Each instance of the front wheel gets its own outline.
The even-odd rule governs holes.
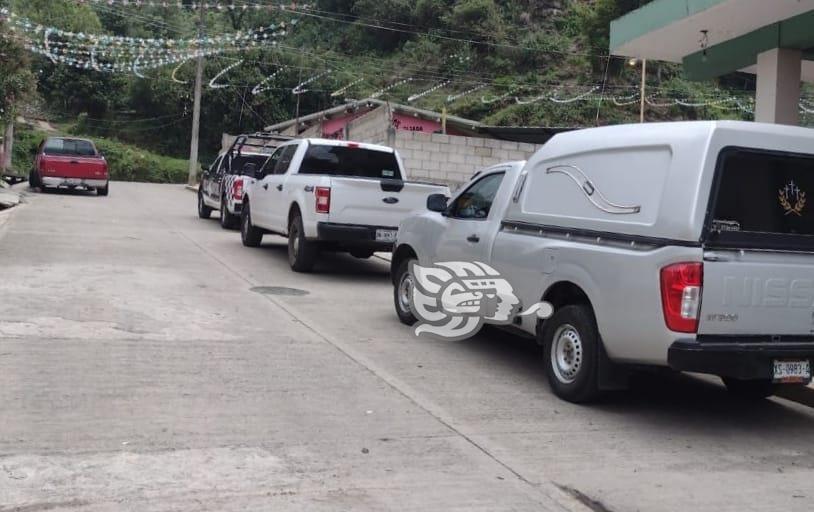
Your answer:
[[[228,203],[224,197],[221,202],[220,210],[219,214],[220,220],[220,224],[223,229],[233,229],[239,226],[240,222],[240,217],[229,212],[228,207]]]
[[[207,206],[204,200],[202,191],[199,190],[198,195],[197,209],[199,218],[206,219],[210,218],[212,210],[209,206]]]
[[[256,227],[252,224],[251,217],[250,206],[248,200],[244,204],[241,217],[241,239],[244,246],[249,247],[258,247],[261,245],[264,233],[261,229]]]
[[[777,387],[771,379],[765,379],[745,380],[723,377],[722,379],[729,393],[733,396],[741,399],[750,400],[760,400],[772,396],[775,392]]]
[[[292,218],[289,226],[288,239],[288,255],[291,268],[296,272],[311,272],[316,262],[319,252],[319,247],[315,242],[309,241],[306,238],[301,216],[298,211]]]
[[[418,260],[413,258],[409,258],[399,264],[394,281],[394,303],[396,312],[399,319],[403,324],[410,326],[414,325],[418,321],[412,311],[410,300],[414,283],[413,278],[410,272],[410,264]]]
[[[570,305],[561,308],[542,324],[542,338],[547,376],[552,389],[557,396],[569,402],[583,403],[592,401],[599,397],[598,376],[598,366],[601,342],[593,312],[588,305]]]

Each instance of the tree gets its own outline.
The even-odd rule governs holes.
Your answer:
[[[3,155],[2,168],[4,172],[10,168],[13,148],[14,128],[14,122],[19,104],[32,96],[35,89],[35,81],[29,67],[28,55],[23,47],[10,35],[4,23],[0,23],[0,118],[5,126],[5,133],[3,141]]]

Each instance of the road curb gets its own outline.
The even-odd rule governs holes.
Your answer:
[[[184,188],[186,189],[197,193],[199,188],[197,185],[185,185]]]

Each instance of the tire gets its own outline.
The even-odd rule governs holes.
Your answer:
[[[41,181],[37,172],[33,170],[32,170],[29,175],[29,187],[33,189],[36,188],[43,188]]]
[[[306,239],[300,212],[296,212],[292,218],[289,225],[288,238],[288,257],[291,268],[296,272],[306,273],[311,272],[315,264],[319,254],[319,248],[317,244]]]
[[[394,305],[399,320],[404,324],[410,326],[414,325],[417,321],[417,319],[410,309],[409,296],[412,291],[412,277],[409,271],[410,263],[417,260],[414,258],[406,258],[398,267],[395,274],[393,291]]]
[[[240,217],[229,212],[226,200],[223,198],[221,202],[220,210],[219,215],[220,224],[223,229],[235,229],[239,227],[241,222],[241,218]]]
[[[542,324],[542,339],[547,377],[553,392],[561,399],[574,403],[586,403],[596,400],[600,395],[598,384],[598,372],[601,342],[594,314],[588,305],[569,305],[557,310],[554,315]]]
[[[769,379],[744,380],[725,377],[721,377],[726,386],[727,390],[731,395],[740,399],[751,400],[759,400],[767,398],[776,393],[777,386]]]
[[[359,259],[368,259],[372,257],[374,253],[374,251],[368,250],[354,250],[350,251],[351,256],[352,256]]]
[[[212,212],[212,208],[208,207],[205,203],[203,196],[202,191],[199,190],[198,195],[198,203],[197,207],[198,213],[199,218],[204,219],[209,219]]]
[[[108,196],[109,194],[109,184],[108,184],[104,187],[100,187],[96,189],[97,195],[100,196]]]
[[[241,238],[243,245],[247,247],[258,247],[261,245],[264,233],[261,229],[254,226],[251,221],[251,216],[249,202],[245,200],[243,207],[240,224]]]

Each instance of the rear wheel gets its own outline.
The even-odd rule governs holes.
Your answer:
[[[241,239],[244,246],[249,247],[258,247],[261,245],[264,233],[260,228],[253,226],[251,219],[250,206],[248,201],[244,202],[241,218]]]
[[[42,184],[39,176],[37,172],[33,170],[32,170],[29,175],[29,180],[28,178],[30,188],[42,188]]]
[[[561,308],[541,325],[547,375],[551,388],[557,396],[569,402],[580,403],[590,402],[599,397],[598,376],[598,366],[601,342],[593,312],[588,305],[570,305]]]
[[[199,190],[198,195],[198,205],[197,209],[199,218],[204,219],[208,219],[211,215],[212,209],[206,205],[204,200],[202,191]]]
[[[108,196],[109,194],[109,184],[107,184],[103,187],[98,187],[96,190],[98,196]]]
[[[414,283],[413,278],[410,272],[410,264],[417,260],[414,258],[408,258],[399,265],[396,271],[394,283],[394,303],[396,312],[399,319],[403,324],[411,326],[418,321],[412,311],[410,300]]]
[[[225,229],[233,229],[237,228],[240,224],[240,217],[229,212],[227,203],[226,198],[223,198],[221,202],[220,210],[219,214],[221,227]]]
[[[306,238],[301,216],[298,211],[292,218],[289,226],[288,239],[288,254],[290,266],[294,271],[306,273],[312,271],[319,253],[319,247],[315,242],[309,241]]]
[[[723,377],[722,379],[727,388],[728,392],[732,395],[738,398],[752,400],[758,400],[766,398],[773,395],[777,388],[771,379],[765,379],[745,380]]]

